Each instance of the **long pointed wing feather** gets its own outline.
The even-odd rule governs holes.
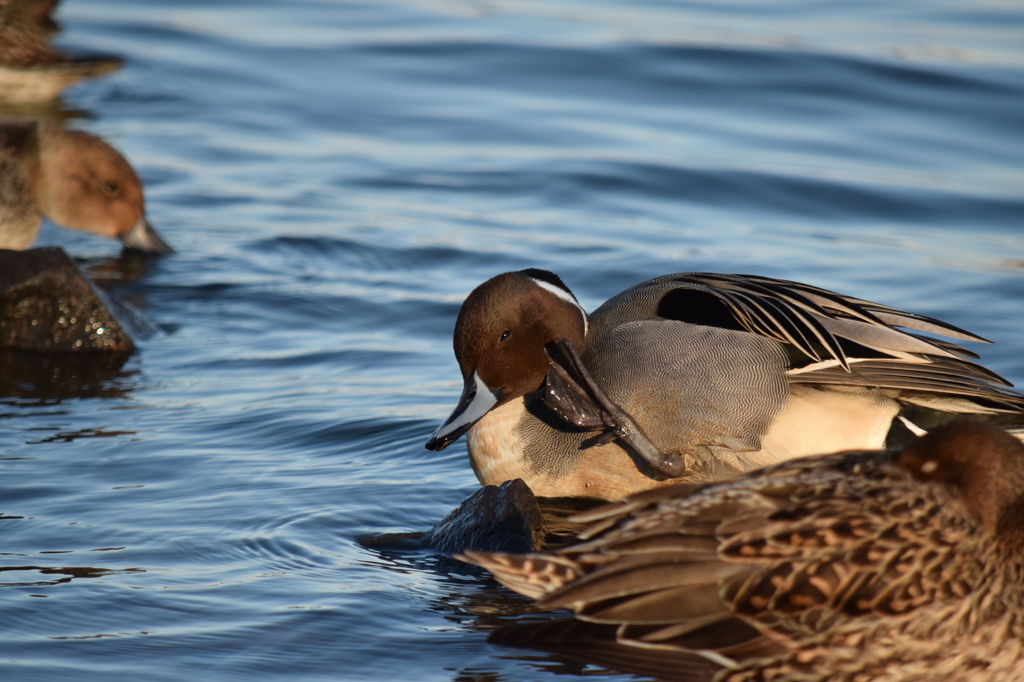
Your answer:
[[[974,398],[990,401],[1001,408],[1016,411],[1024,409],[1024,394],[1008,388],[1009,384],[982,367],[962,360],[951,360],[944,358],[935,358],[929,363],[921,364],[882,359],[864,360],[852,362],[849,371],[844,371],[834,360],[790,371],[787,376],[790,383],[848,385],[943,394],[967,398]]]
[[[896,328],[903,327],[968,341],[987,342],[984,338],[938,320],[800,283],[749,275],[724,275],[708,273],[687,273],[673,276],[666,282],[681,289],[693,289],[712,295],[724,304],[738,324],[749,332],[768,337],[793,347],[813,362],[834,359],[845,369],[849,370],[851,348],[841,344],[839,338],[863,348],[905,362],[927,362],[935,358],[978,357],[975,353],[947,341],[933,339]],[[1001,383],[1006,382],[993,373],[991,378]]]

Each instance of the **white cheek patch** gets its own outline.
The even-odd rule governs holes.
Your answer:
[[[566,290],[547,282],[534,278],[530,278],[537,286],[553,294],[562,300],[571,304],[582,314],[584,329],[584,335],[585,337],[588,329],[588,321],[586,313],[572,294]]]

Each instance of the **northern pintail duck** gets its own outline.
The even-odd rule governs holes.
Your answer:
[[[58,27],[49,15],[56,2],[48,0],[0,0],[0,99],[15,102],[36,102],[54,99],[67,87],[84,78],[98,76],[121,67],[123,62],[120,58],[107,55],[75,57],[67,54],[50,46],[50,36]]]
[[[23,250],[32,245],[44,216],[60,226],[120,239],[126,247],[141,251],[162,254],[174,252],[146,221],[142,186],[134,170],[120,154],[100,139],[82,132],[66,130],[54,124],[41,122],[0,122],[0,248]]]
[[[538,600],[542,608],[570,608],[580,620],[611,625],[611,644],[644,652],[631,665],[656,670],[659,656],[691,652],[722,666],[714,678],[717,682],[759,680],[895,680],[1001,682],[1024,680],[1024,446],[997,427],[979,422],[955,422],[939,427],[901,450],[842,453],[797,459],[723,483],[653,489],[626,501],[580,514],[576,519],[596,522],[577,544],[549,554],[504,555],[468,552],[463,559],[485,567],[509,588]],[[681,668],[674,677],[691,678]]]
[[[986,340],[943,322],[794,282],[755,276],[690,273],[663,276],[625,290],[588,315],[562,280],[548,271],[530,269],[498,275],[475,289],[461,307],[454,333],[454,349],[465,383],[459,405],[427,443],[427,449],[442,449],[466,432],[472,467],[484,485],[522,477],[539,496],[585,496],[610,499],[671,482],[717,480],[800,456],[851,449],[878,449],[908,438],[958,414],[982,414],[1011,425],[1024,425],[1024,397],[996,374],[966,359],[978,356],[954,344],[918,335],[921,331],[973,342]]]

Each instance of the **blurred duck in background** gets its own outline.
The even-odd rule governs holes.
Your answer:
[[[101,140],[83,132],[68,130],[50,122],[0,122],[0,248],[22,250],[31,247],[44,217],[62,227],[120,239],[127,248],[154,254],[168,254],[174,251],[149,224],[145,217],[143,189],[140,180],[131,166],[118,152]]]
[[[93,55],[73,56],[50,46],[51,35],[60,28],[50,15],[57,0],[0,0],[0,100],[17,103],[44,102],[58,97],[64,89],[84,78],[95,77],[118,69],[123,63],[122,59],[108,55]]]

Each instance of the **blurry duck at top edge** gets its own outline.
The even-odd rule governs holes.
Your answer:
[[[109,55],[91,55],[73,56],[50,46],[51,35],[60,28],[50,15],[59,0],[0,0],[0,99],[10,102],[39,102],[55,99],[65,89],[83,78],[94,77],[116,70],[124,64],[121,58]]]

